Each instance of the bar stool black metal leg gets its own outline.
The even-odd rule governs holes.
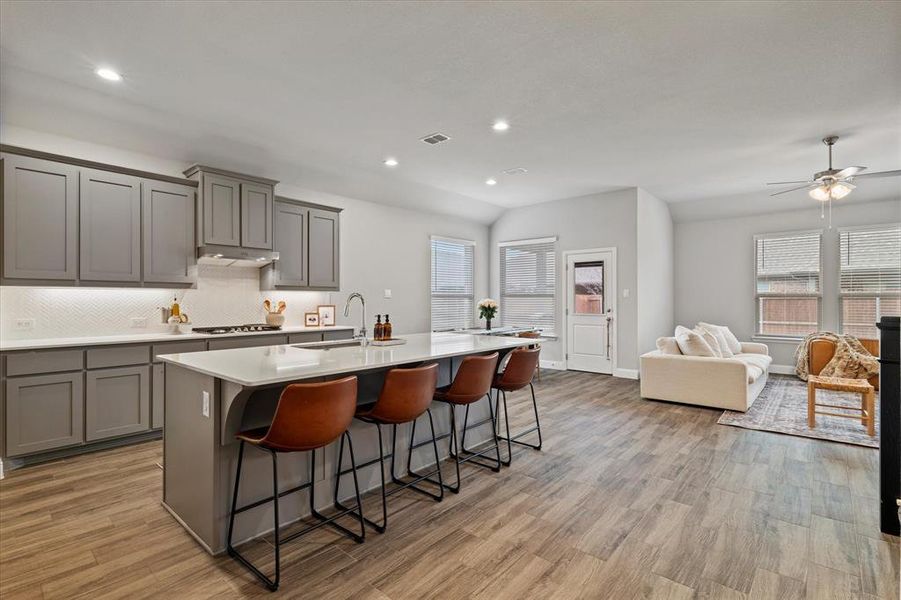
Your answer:
[[[529,384],[535,420],[535,426],[511,436],[509,426],[509,416],[508,412],[505,392],[499,392],[503,395],[504,409],[504,415],[506,427],[506,437],[502,436],[498,434],[498,439],[506,441],[508,448],[508,461],[503,464],[509,465],[512,458],[512,448],[511,444],[516,444],[541,451],[543,442],[538,411],[536,398],[533,383]],[[533,432],[537,432],[538,438],[538,445],[526,442],[520,441],[519,438]]]
[[[438,453],[434,425],[430,409],[427,410],[432,435],[431,442],[434,451],[436,470],[425,473],[418,473],[412,470],[411,466],[413,449],[429,443],[429,439],[419,444],[415,444],[415,435],[416,419],[411,424],[410,442],[408,447],[407,468],[406,476],[411,479],[405,481],[396,475],[397,425],[393,429],[391,451],[391,463],[390,468],[392,482],[400,486],[389,493],[393,493],[408,488],[427,496],[439,502],[443,500],[444,490],[440,468],[440,458]],[[439,486],[437,494],[415,485],[424,480]],[[437,473],[439,481],[435,481],[429,477]]]
[[[227,552],[232,557],[234,550],[232,546],[233,532],[236,513],[239,484],[242,469],[244,450],[244,440],[240,441],[238,456],[234,488],[229,521],[229,525],[227,535]]]
[[[275,577],[273,582],[266,582],[269,586],[270,590],[274,591],[278,588],[280,579],[280,554],[279,531],[280,526],[279,513],[278,471],[277,466],[277,453],[271,450],[273,478],[273,504],[274,508],[273,529],[274,542],[275,564]]]
[[[499,472],[503,463],[501,462],[499,446],[496,431],[496,422],[493,408],[491,402],[490,393],[486,394],[488,400],[489,418],[481,421],[473,425],[472,428],[478,427],[482,425],[490,423],[494,445],[483,450],[479,451],[470,450],[465,447],[465,435],[469,427],[468,423],[469,405],[466,405],[466,410],[464,416],[464,421],[462,439],[460,448],[465,455],[462,462],[472,462],[480,466],[490,469],[495,472]],[[484,462],[478,459],[494,449],[497,459],[493,464],[489,462]]]
[[[341,449],[338,453],[343,455],[343,447],[345,439],[347,440],[351,462],[351,471],[353,476],[357,506],[356,511],[336,503],[337,507],[343,510],[335,515],[328,517],[318,512],[315,507],[315,450],[311,451],[310,507],[312,516],[320,520],[322,524],[327,524],[348,536],[359,544],[365,540],[365,529],[363,525],[363,521],[356,467],[352,441],[349,432],[345,431],[342,435],[341,442]],[[361,533],[357,534],[336,522],[337,518],[345,514],[349,514],[358,518],[361,528]],[[285,540],[293,539],[310,530],[309,528],[299,532],[295,533]],[[340,474],[336,479],[336,489],[340,482]],[[342,465],[338,464],[338,474]],[[337,488],[334,496],[337,498]]]

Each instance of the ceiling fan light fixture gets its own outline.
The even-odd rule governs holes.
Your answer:
[[[814,188],[809,191],[809,196],[813,199],[822,202],[828,201],[830,197],[829,187],[826,185],[822,185]]]
[[[856,186],[848,182],[842,181],[824,183],[812,189],[808,192],[810,197],[821,202],[825,202],[831,200],[839,200],[847,196]]]

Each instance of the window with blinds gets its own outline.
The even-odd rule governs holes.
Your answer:
[[[798,337],[806,335],[819,329],[821,289],[821,232],[804,232],[800,233],[760,235],[755,237],[755,279],[757,318],[756,332],[760,335]]]
[[[543,238],[499,244],[500,298],[499,315],[503,326],[523,326],[540,328],[545,335],[554,337],[556,328],[556,291],[557,287],[555,246],[556,238]]]
[[[842,332],[861,338],[878,339],[878,330],[875,324],[883,316],[901,316],[901,223],[883,226],[840,230],[840,270],[839,274]]]
[[[474,242],[470,241],[431,237],[431,331],[444,331],[472,328],[475,309],[473,283]]]

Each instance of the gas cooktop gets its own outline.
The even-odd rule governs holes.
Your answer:
[[[245,324],[243,325],[213,326],[211,327],[194,327],[192,332],[215,335],[222,334],[259,332],[272,331],[278,331],[282,327],[265,324]]]

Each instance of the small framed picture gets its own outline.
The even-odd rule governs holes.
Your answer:
[[[319,326],[332,326],[336,325],[336,305],[319,305],[317,310],[319,319]]]
[[[305,319],[304,317],[305,326],[310,327],[318,327],[320,324],[319,312],[305,312]]]

